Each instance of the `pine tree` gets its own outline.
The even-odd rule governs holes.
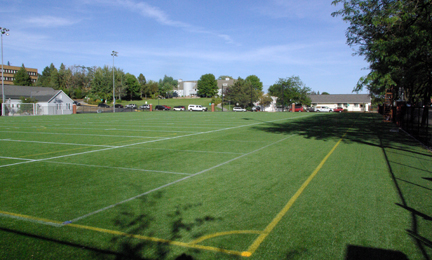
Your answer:
[[[32,86],[33,84],[31,79],[23,64],[22,66],[15,75],[15,77],[14,82],[13,80],[14,85],[25,86]]]

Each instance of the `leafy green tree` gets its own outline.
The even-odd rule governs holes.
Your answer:
[[[175,87],[176,89],[178,85],[178,81],[173,79],[172,77],[168,77],[166,74],[163,79],[159,80],[158,86],[159,88],[159,95],[166,97],[171,96],[172,98],[172,93]]]
[[[142,99],[143,95],[145,95],[147,91],[146,86],[146,80],[145,76],[141,73],[138,77],[138,81],[140,85],[140,96]]]
[[[128,73],[126,73],[125,78],[125,86],[127,94],[131,101],[134,99],[140,98],[141,87],[139,82],[137,78],[133,75]]]
[[[321,95],[331,95],[327,92],[322,92]]]
[[[285,107],[290,105],[294,103],[306,105],[310,105],[311,101],[308,95],[311,89],[305,86],[298,76],[293,76],[285,79],[280,78],[277,82],[269,87],[268,92],[271,96],[275,96],[278,97],[277,104]]]
[[[59,80],[59,74],[57,68],[53,67],[50,72],[50,78],[48,87],[50,87],[57,90],[57,88],[58,90],[60,85]]]
[[[432,9],[432,2],[427,0],[401,0],[397,1],[377,0],[333,0],[333,5],[343,4],[343,8],[331,15],[336,16],[342,16],[344,21],[350,24],[347,30],[347,44],[352,47],[357,47],[355,54],[364,56],[369,63],[370,74],[361,78],[353,91],[359,91],[366,87],[375,98],[382,99],[386,90],[391,88],[395,99],[405,98],[408,102],[415,103],[422,100],[424,104],[430,104],[430,99],[432,92],[432,60],[429,55],[432,51],[432,21],[431,17]],[[427,113],[424,113],[423,119],[427,119]]]
[[[32,86],[33,84],[31,78],[25,68],[23,63],[23,65],[22,66],[15,75],[14,78],[14,82],[13,80],[14,85],[23,86]]]
[[[197,86],[198,92],[198,96],[205,97],[211,97],[215,96],[218,92],[217,82],[214,75],[212,74],[204,74],[206,75],[202,75],[198,81]]]
[[[245,78],[246,81],[250,82],[254,90],[258,91],[258,93],[262,91],[263,87],[263,83],[260,80],[256,75],[251,75]]]
[[[158,90],[159,92],[159,88],[158,83],[150,79],[146,85],[147,94],[150,96],[152,96],[154,98],[159,95]]]
[[[57,89],[63,90],[69,96],[72,89],[72,82],[71,80],[72,74],[71,70],[66,68],[66,66],[62,63],[61,62],[60,68],[58,72],[58,84]]]
[[[231,101],[231,103],[237,104],[237,103],[242,107],[250,107],[251,105],[251,101],[254,102],[258,101],[259,97],[259,92],[253,88],[253,84],[249,81],[246,81],[246,80],[239,77],[236,81],[233,86],[229,86],[226,90],[224,101]]]
[[[222,75],[220,76],[219,76],[217,80],[224,80],[228,78],[231,79],[235,79],[231,76],[228,76]]]
[[[51,73],[55,68],[55,66],[51,63],[52,64],[48,67],[47,65],[44,69],[41,76],[40,74],[39,76],[36,83],[37,86],[48,87],[50,86],[51,77]]]
[[[102,99],[109,100],[107,99],[112,98],[112,70],[107,66],[102,67],[104,68],[98,67],[97,67],[94,73],[93,78],[91,82],[91,89],[90,93]]]

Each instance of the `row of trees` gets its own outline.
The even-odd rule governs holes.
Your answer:
[[[364,56],[369,65],[370,73],[360,79],[354,91],[359,91],[364,88],[368,89],[374,98],[383,100],[386,89],[393,89],[394,99],[403,99],[412,104],[420,102],[429,106],[432,93],[432,0],[334,0],[333,5],[343,4],[343,8],[331,15],[340,16],[350,24],[346,33],[348,46],[356,47],[355,54]]]
[[[173,96],[173,89],[177,87],[177,81],[171,77],[165,76],[157,82],[150,80],[147,82],[145,77],[142,73],[137,77],[120,69],[114,67],[114,74],[112,67],[105,66],[103,67],[89,67],[73,65],[67,68],[62,62],[58,70],[53,64],[44,68],[35,85],[37,86],[50,87],[55,89],[62,90],[72,98],[81,98],[87,96],[96,100],[100,99],[109,100],[113,100],[113,82],[115,85],[115,94],[117,100],[126,99],[132,100],[150,97],[163,96]],[[23,65],[19,71],[15,75],[14,85],[30,86],[33,84]]]
[[[58,70],[52,63],[50,66],[45,67],[41,75],[39,75],[36,85],[46,87],[62,90],[72,98],[82,98],[86,96],[96,100],[113,100],[113,81],[114,79],[116,100],[127,99],[132,100],[159,96],[168,97],[176,96],[175,90],[179,83],[171,77],[166,76],[158,82],[150,80],[148,82],[142,73],[137,77],[129,73],[125,73],[120,69],[107,67],[109,66],[99,67],[71,66],[67,68],[63,63]],[[286,106],[293,103],[311,104],[307,94],[315,94],[303,84],[298,76],[293,76],[285,79],[281,79],[269,88],[268,94],[264,94],[263,89],[263,84],[259,78],[255,75],[250,75],[244,79],[240,77],[232,82],[235,82],[230,86],[224,87],[224,102],[227,103],[237,104],[243,107],[251,107],[253,103],[258,102],[262,105],[266,106],[270,104],[273,99],[269,96],[274,96],[278,97],[277,104]],[[222,101],[217,84],[217,80],[213,74],[204,74],[198,81],[197,85],[198,95],[202,97],[214,97],[213,101],[218,104]],[[29,86],[33,84],[23,65],[15,76],[14,84],[17,85]],[[223,75],[217,79],[233,79],[233,77]]]
[[[311,89],[305,86],[298,76],[294,76],[283,79],[279,79],[276,83],[270,86],[268,90],[268,94],[264,94],[263,89],[263,84],[259,78],[255,75],[250,75],[244,79],[240,77],[236,80],[232,86],[227,86],[223,92],[224,97],[223,101],[226,103],[229,102],[244,107],[252,107],[254,102],[259,102],[261,105],[266,106],[273,102],[271,96],[277,96],[277,105],[282,106],[287,106],[293,103],[300,103],[306,105],[310,105],[311,101],[308,95],[311,94]],[[213,74],[205,74],[199,79],[197,86],[199,96],[204,96],[211,97],[215,96],[218,92],[217,80]],[[233,78],[229,76],[222,76],[218,79]],[[220,102],[223,100],[218,99],[214,99],[215,104]]]

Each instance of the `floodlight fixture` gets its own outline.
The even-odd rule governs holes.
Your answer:
[[[1,27],[0,26],[1,42],[1,49],[2,63],[2,67],[1,69],[2,73],[1,78],[2,76],[2,116],[6,115],[5,114],[4,104],[6,100],[5,96],[4,87],[4,75],[3,58],[3,35],[9,36],[9,29]]]
[[[117,57],[118,52],[114,51],[112,51],[111,56],[113,56],[113,113],[115,113],[115,81],[114,66],[114,57]]]

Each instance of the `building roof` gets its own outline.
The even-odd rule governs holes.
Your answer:
[[[331,104],[340,103],[371,103],[371,98],[369,94],[334,94],[330,95],[309,95],[310,98],[312,103],[319,103],[323,104],[327,103]]]
[[[218,89],[222,89],[224,83],[225,84],[227,85],[223,87],[226,88],[234,85],[234,83],[238,80],[227,78],[227,79],[219,80],[217,80],[217,85]],[[184,84],[186,83],[193,84],[197,84],[198,82],[198,80],[188,81],[184,81],[180,79],[179,78],[178,83],[177,90],[184,90]]]
[[[35,98],[37,101],[42,102],[47,102],[57,95],[62,90],[54,90],[53,88],[45,87],[22,86],[10,85],[4,85],[4,90],[6,98],[7,99],[19,99],[22,97],[28,97]],[[3,98],[1,93],[0,92],[0,97]]]

